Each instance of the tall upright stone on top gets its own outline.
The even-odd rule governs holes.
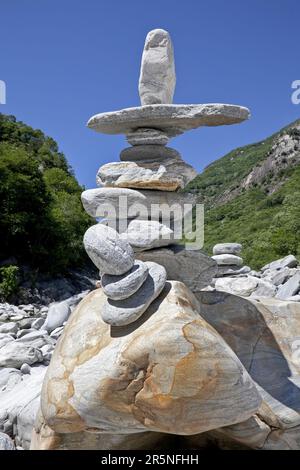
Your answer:
[[[139,93],[142,106],[153,104],[172,104],[176,81],[173,46],[169,33],[162,29],[156,29],[149,32],[146,38],[142,58],[139,82]]]

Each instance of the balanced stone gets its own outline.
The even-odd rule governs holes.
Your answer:
[[[181,160],[182,161],[180,153],[176,150],[172,148],[159,145],[154,145],[142,145],[131,147],[126,148],[121,151],[120,156],[120,160],[123,161],[142,163],[145,161],[154,162],[152,163],[158,162],[163,164],[167,161]]]
[[[166,165],[159,162],[142,162],[138,164],[134,162],[114,162],[103,165],[99,170],[97,174],[97,184],[107,187],[117,187],[149,189],[155,189],[163,191],[175,191],[183,188],[193,179],[197,176],[197,172],[189,165],[180,159],[179,161],[173,160]]]
[[[103,274],[101,278],[101,283],[103,290],[107,297],[113,300],[122,300],[127,298],[133,295],[142,285],[145,281],[148,275],[149,270],[147,266],[144,262],[138,260],[134,264],[132,268],[125,274],[119,276],[115,276],[107,274]]]
[[[225,104],[214,103],[210,104],[194,104],[186,105],[164,104],[150,105],[138,107],[128,108],[117,111],[101,113],[91,117],[87,124],[89,128],[101,133],[110,134],[128,134],[138,128],[145,127],[150,128],[154,127],[159,129],[169,137],[177,136],[188,130],[204,126],[214,126],[236,124],[241,122],[249,118],[250,113],[247,108],[235,105]]]
[[[149,271],[147,278],[138,291],[130,297],[121,301],[106,299],[102,309],[101,314],[103,321],[111,325],[118,326],[127,325],[135,321],[146,311],[149,306],[161,292],[165,285],[166,279],[166,271],[164,267],[156,263],[148,262],[146,264]]]
[[[172,103],[175,88],[176,80],[173,48],[170,36],[168,32],[162,29],[156,29],[149,32],[146,38],[142,58],[139,82],[139,93],[142,105],[166,103]]]
[[[121,239],[118,233],[110,227],[100,224],[96,224],[87,230],[84,236],[84,245],[87,253],[93,262],[101,272],[114,275],[119,275],[123,274],[131,269],[134,263],[134,253],[129,243]]]
[[[174,231],[167,226],[157,221],[145,221],[136,219],[130,222],[128,226],[127,230],[120,235],[122,239],[126,239],[130,244],[133,248],[135,252],[142,251],[169,245],[174,243],[176,241],[174,238]]]
[[[238,275],[242,275],[250,273],[251,269],[249,266],[241,266],[243,267],[232,265],[222,265],[224,266],[219,265],[218,267],[218,271],[216,275],[216,277],[230,276]]]
[[[231,254],[219,254],[211,257],[217,262],[217,264],[222,266],[225,265],[230,265],[241,266],[243,263],[243,259],[238,256]]]
[[[175,220],[183,218],[185,214],[191,212],[193,206],[196,202],[197,197],[193,194],[167,191],[145,190],[136,190],[125,188],[98,188],[84,191],[81,196],[83,206],[87,213],[93,217],[104,217],[109,220],[140,217],[139,219],[148,220],[150,215],[152,220],[156,218],[153,212],[153,206],[162,205],[171,209],[173,207],[181,208],[181,211],[175,212],[170,211],[170,217]],[[111,208],[113,211],[109,212]]]
[[[126,138],[129,144],[133,146],[148,145],[158,145],[163,146],[167,144],[169,140],[169,138],[166,134],[161,131],[157,129],[145,128],[139,128],[134,131],[127,134]]]
[[[220,244],[216,244],[213,248],[213,255],[229,254],[238,255],[239,255],[242,249],[242,245],[238,243],[218,243]]]

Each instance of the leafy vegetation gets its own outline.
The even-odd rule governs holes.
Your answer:
[[[56,142],[43,134],[41,130],[35,130],[21,122],[17,122],[13,116],[0,115],[0,260],[4,260],[12,256],[16,258],[18,264],[25,263],[44,272],[58,273],[80,264],[86,260],[82,244],[82,237],[87,227],[91,224],[91,220],[81,207],[80,196],[83,189],[76,180],[71,169],[68,165],[65,156],[59,151]]]
[[[18,276],[19,268],[16,266],[10,265],[12,266],[2,267],[0,269],[0,301],[2,302],[7,300],[12,294],[16,293],[16,292],[18,288]]]

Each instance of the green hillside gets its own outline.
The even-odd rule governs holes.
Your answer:
[[[205,203],[205,248],[210,254],[214,244],[221,242],[240,242],[244,245],[243,256],[245,262],[255,269],[275,259],[291,253],[300,256],[300,121],[296,121],[262,142],[236,149],[210,165],[190,183],[186,190],[195,192],[199,194],[199,202]]]
[[[7,264],[7,260],[12,259],[14,264],[26,264],[41,271],[53,273],[63,272],[69,268],[81,264],[86,258],[82,245],[82,237],[91,220],[82,209],[80,197],[83,188],[77,182],[64,156],[58,149],[56,142],[51,138],[44,135],[42,131],[33,129],[22,122],[16,121],[15,117],[0,114],[0,264]]]

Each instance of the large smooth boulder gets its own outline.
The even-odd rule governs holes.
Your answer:
[[[188,435],[243,421],[256,412],[262,401],[251,379],[233,352],[215,330],[201,317],[197,300],[187,287],[179,282],[168,282],[163,292],[151,305],[145,314],[135,323],[125,327],[111,327],[103,322],[99,313],[105,302],[105,295],[101,289],[92,292],[83,300],[72,314],[58,343],[47,371],[42,390],[41,409],[46,424],[57,433],[72,433],[91,430],[108,433],[127,434],[149,430],[174,434]]]

